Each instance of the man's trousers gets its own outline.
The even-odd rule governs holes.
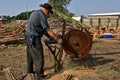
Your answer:
[[[43,47],[41,42],[41,38],[37,36],[31,35],[29,35],[26,31],[25,36],[25,37],[27,48],[26,47],[27,51],[27,72],[29,73],[33,73],[34,71],[35,70],[35,73],[40,76],[43,76],[44,74],[44,58]],[[34,68],[35,66],[35,69]]]

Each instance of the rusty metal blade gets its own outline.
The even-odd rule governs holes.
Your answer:
[[[79,56],[81,59],[85,57],[89,52],[91,50],[92,44],[92,37],[89,32],[89,30],[88,32],[86,28],[82,28],[79,30],[74,29],[70,31],[66,34],[65,35],[63,40],[64,44],[63,43],[63,48],[67,54],[75,56]]]

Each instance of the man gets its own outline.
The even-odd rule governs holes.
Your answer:
[[[43,4],[39,6],[41,7],[40,10],[37,10],[35,11],[31,14],[29,19],[28,22],[26,29],[25,36],[27,47],[27,73],[34,73],[34,72],[37,74],[38,78],[43,78],[45,77],[44,72],[44,58],[43,47],[41,41],[41,37],[42,39],[43,34],[47,34],[48,35],[52,38],[58,42],[58,44],[61,44],[62,43],[62,39],[58,38],[55,34],[50,28],[48,24],[46,16],[50,14],[50,13],[53,14],[52,7],[50,4],[46,3]],[[33,67],[33,63],[35,67],[35,71],[34,71]]]

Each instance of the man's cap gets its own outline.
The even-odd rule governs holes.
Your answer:
[[[46,8],[48,10],[49,10],[50,13],[53,14],[52,7],[50,4],[47,3],[41,4],[38,6]]]

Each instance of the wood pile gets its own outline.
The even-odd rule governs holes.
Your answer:
[[[18,24],[13,26],[12,26],[9,24],[5,25],[0,26],[0,44],[6,44],[7,45],[12,43],[12,44],[16,43],[20,43],[24,41],[24,37],[25,25]]]
[[[91,26],[93,27],[89,27],[89,31],[90,31],[92,35],[93,33],[93,39],[95,39],[100,38],[104,36],[104,33],[111,33],[114,39],[115,38],[120,37],[120,26],[116,27],[112,27],[100,26]]]

